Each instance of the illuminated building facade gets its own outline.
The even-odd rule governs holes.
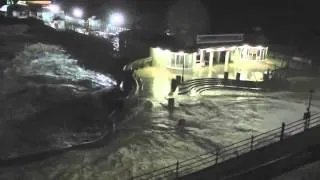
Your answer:
[[[16,3],[22,5],[40,5],[44,6],[48,5],[52,3],[50,0],[20,0]],[[12,2],[12,0],[7,0],[10,1]]]
[[[216,64],[225,64],[224,72],[228,72],[228,64],[231,63],[252,62],[263,61],[267,59],[268,51],[268,47],[263,44],[256,44],[244,41],[244,34],[219,34],[217,35],[197,35],[196,46],[189,48],[183,48],[168,46],[159,46],[157,45],[151,48],[151,54],[153,61],[156,66],[165,67],[169,69],[175,70],[179,70],[192,71],[197,68],[206,67],[212,68]]]
[[[36,16],[35,13],[37,11],[34,11],[40,7],[43,7],[51,4],[51,1],[49,0],[21,0],[17,1],[11,0],[7,0],[6,3],[6,5],[2,6],[0,10],[0,13],[6,15],[4,16],[9,16],[19,18],[21,19],[30,17],[31,16]]]

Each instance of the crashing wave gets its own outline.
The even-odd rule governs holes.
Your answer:
[[[90,70],[84,68],[79,65],[77,60],[73,59],[67,54],[60,47],[52,45],[48,45],[40,43],[36,43],[38,44],[27,45],[24,50],[16,56],[5,71],[5,74],[9,77],[29,77],[29,80],[35,81],[39,83],[70,84],[76,85],[83,86],[87,88],[101,89],[111,87],[116,85],[116,81],[109,76]]]

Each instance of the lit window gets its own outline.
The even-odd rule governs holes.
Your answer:
[[[184,55],[177,55],[180,56],[180,59],[179,63],[181,67],[183,66],[184,62]]]
[[[175,67],[175,59],[176,57],[173,53],[171,59],[171,64],[170,65],[171,67]]]
[[[185,68],[191,68],[191,60],[187,54],[185,57]]]

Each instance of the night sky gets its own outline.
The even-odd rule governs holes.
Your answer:
[[[249,24],[247,25],[279,26],[297,24],[304,25],[310,27],[316,27],[318,23],[320,12],[319,14],[318,6],[316,1],[298,0],[195,0],[197,1],[201,1],[211,15],[212,21],[234,21]],[[88,16],[95,15],[102,16],[112,9],[117,9],[124,10],[132,14],[161,14],[165,13],[168,6],[178,0],[52,0],[56,3],[68,5],[69,7],[74,6],[85,7]],[[0,1],[5,2],[5,0],[0,0]]]
[[[303,24],[309,26],[315,26],[315,21],[318,13],[317,6],[307,1],[285,0],[240,0],[242,1],[234,0],[200,0],[207,9],[210,14],[213,21],[232,21],[244,23],[249,25],[278,26],[297,24]],[[65,2],[63,3],[87,7],[87,14],[102,14],[109,9],[124,9],[124,10],[134,14],[142,14],[146,13],[153,14],[160,14],[165,13],[168,6],[176,1],[174,0],[56,0],[56,2]]]
[[[212,22],[214,22],[211,28],[213,30],[218,26],[233,26],[228,28],[242,29],[255,26],[260,26],[270,33],[282,35],[287,34],[293,34],[292,36],[309,36],[304,38],[307,42],[311,39],[318,38],[320,28],[318,24],[319,18],[319,11],[316,2],[291,0],[219,0],[201,0],[203,4],[207,9],[209,13]],[[82,6],[87,8],[88,14],[104,15],[109,9],[117,9],[125,11],[135,16],[145,16],[152,17],[153,21],[162,21],[166,12],[168,7],[176,1],[174,0],[55,0],[58,2],[64,2],[69,4]]]
[[[213,32],[221,27],[225,27],[225,29],[231,29],[237,32],[257,26],[260,26],[269,37],[278,43],[286,43],[290,42],[295,44],[299,44],[304,48],[319,46],[320,36],[320,29],[319,25],[320,15],[318,8],[317,1],[291,0],[200,0],[206,8],[210,16],[211,26],[210,30]],[[115,11],[121,11],[127,13],[128,17],[132,17],[132,23],[137,19],[143,19],[154,23],[149,26],[165,26],[166,22],[165,20],[168,7],[176,2],[176,0],[55,0],[56,3],[66,5],[67,12],[71,11],[71,7],[77,6],[85,9],[86,15],[89,16],[95,15],[101,18],[108,17],[108,13]]]

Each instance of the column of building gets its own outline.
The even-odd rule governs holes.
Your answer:
[[[265,60],[267,57],[268,47],[266,47],[265,50]]]
[[[192,68],[195,69],[196,67],[196,66],[197,62],[196,64],[197,58],[197,52],[194,52],[192,55]]]
[[[201,67],[203,63],[204,65],[204,50],[200,50],[200,63]]]
[[[221,51],[217,51],[217,62],[219,65],[221,56]]]
[[[212,69],[213,65],[214,51],[212,51],[214,50],[210,51],[209,60],[209,64],[208,77],[212,77]]]
[[[228,67],[230,55],[230,51],[226,51],[225,60],[224,72],[228,72]]]
[[[213,63],[214,51],[210,51],[209,60],[209,68],[210,70],[213,66]]]

